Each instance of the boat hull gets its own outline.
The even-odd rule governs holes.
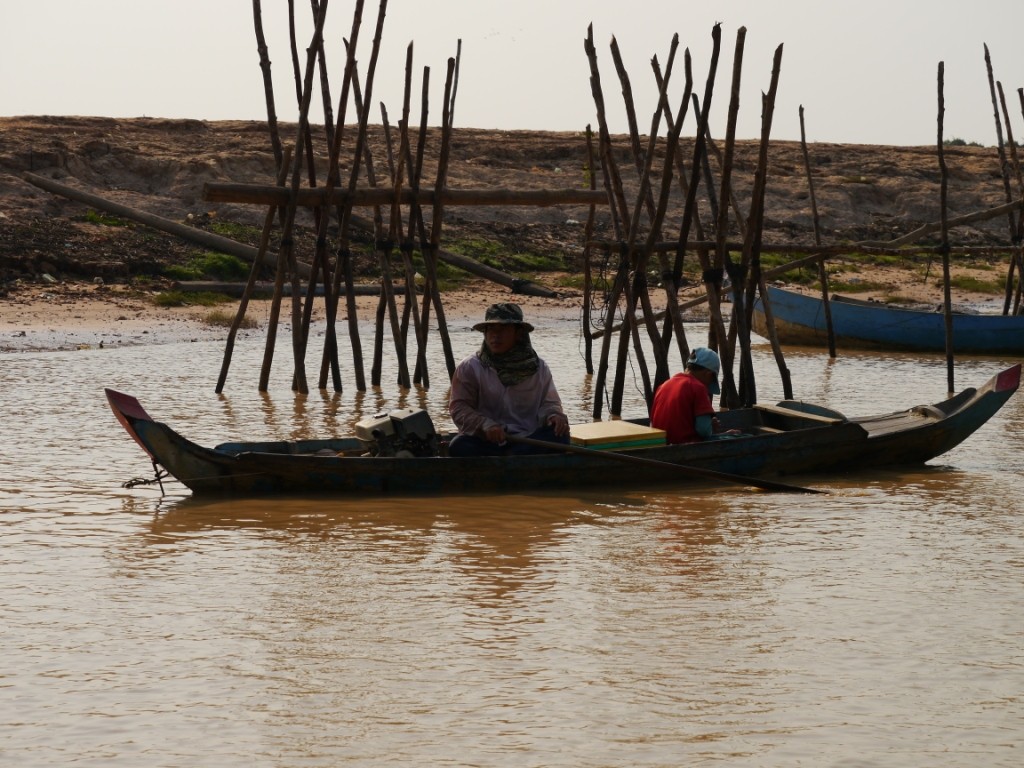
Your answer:
[[[361,444],[354,439],[227,443],[211,448],[198,445],[148,415],[133,397],[107,390],[108,400],[121,423],[157,465],[198,495],[255,496],[278,494],[328,494],[344,497],[397,495],[491,494],[619,487],[650,487],[708,482],[707,473],[721,473],[738,480],[922,463],[949,451],[979,429],[1019,389],[1021,365],[1004,370],[978,389],[968,389],[943,402],[861,419],[846,419],[835,413],[793,402],[720,413],[724,427],[745,430],[745,436],[683,445],[650,447],[624,453],[590,451],[497,457],[374,457],[353,455]],[[635,457],[627,467],[624,457]]]
[[[928,311],[899,307],[882,303],[837,297],[829,301],[836,344],[847,348],[888,349],[913,351],[944,352],[946,348],[945,318],[941,311]],[[954,313],[953,318],[953,351],[962,354],[986,354],[1011,355],[1024,353],[1024,315],[995,315]],[[827,346],[827,328],[822,298],[776,288],[768,288],[768,296],[779,342],[796,345]],[[759,299],[754,308],[753,328],[759,334],[768,335],[762,303]]]

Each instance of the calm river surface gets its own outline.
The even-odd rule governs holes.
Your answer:
[[[287,358],[279,352],[269,395],[257,393],[261,337],[239,341],[225,395],[213,393],[224,345],[218,342],[0,355],[0,387],[4,393],[0,469],[0,763],[14,766],[515,766],[1018,766],[1024,762],[1024,398],[1019,393],[979,434],[926,469],[793,480],[829,490],[829,495],[766,494],[739,487],[487,497],[352,501],[296,498],[221,502],[193,500],[181,486],[122,488],[122,482],[152,475],[147,459],[116,423],[102,396],[105,385],[137,395],[150,412],[200,442],[330,435],[383,407],[425,406],[439,426],[447,426],[444,385],[399,399],[393,386],[360,395],[347,377],[344,392],[292,396]],[[831,362],[820,351],[788,351],[797,396],[858,416],[944,398],[945,363],[937,357],[843,355]],[[576,324],[550,322],[534,334],[535,346],[551,364],[573,422],[589,421],[593,390],[583,371]],[[1009,361],[973,358],[958,363],[957,388],[980,384]],[[756,349],[761,400],[781,399],[781,386],[765,345]],[[453,338],[457,358],[474,349],[480,336],[461,328]],[[640,396],[631,383],[626,416],[641,415]]]

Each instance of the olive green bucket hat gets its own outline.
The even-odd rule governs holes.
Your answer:
[[[497,324],[517,325],[522,327],[528,332],[532,332],[535,328],[524,320],[523,312],[519,305],[512,303],[498,303],[490,306],[486,311],[484,321],[473,326],[473,330],[483,332],[488,325]]]

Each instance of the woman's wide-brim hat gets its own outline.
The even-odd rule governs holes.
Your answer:
[[[532,332],[535,328],[524,320],[523,312],[519,305],[512,303],[498,303],[490,306],[486,311],[484,321],[473,326],[473,330],[481,332],[485,331],[488,325],[514,325],[522,327],[528,332]]]

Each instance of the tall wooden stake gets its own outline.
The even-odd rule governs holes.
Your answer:
[[[267,339],[267,345],[259,383],[259,391],[266,391],[268,387],[285,273],[293,274],[292,305],[292,328],[295,371],[294,376],[294,385],[297,391],[303,394],[308,393],[304,362],[302,358],[300,305],[301,297],[301,287],[295,266],[294,248],[292,240],[297,205],[296,198],[301,179],[302,150],[308,125],[308,114],[312,91],[312,80],[315,68],[316,55],[322,35],[328,5],[327,0],[322,0],[307,58],[293,164],[291,186],[291,198],[286,209],[279,254],[278,269]]]
[[[760,258],[764,217],[764,203],[767,185],[768,155],[775,100],[778,87],[783,47],[780,43],[776,50],[773,63],[771,82],[768,92],[762,99],[762,128],[758,163],[753,186],[751,206],[743,249],[742,267],[744,271],[749,268],[750,281],[745,290],[734,290],[734,307],[733,320],[736,324],[741,354],[741,381],[743,385],[740,401],[743,406],[753,406],[757,399],[755,376],[750,346],[750,338],[754,300],[761,281],[761,267]],[[780,368],[784,384],[785,398],[792,399],[792,389],[788,376],[788,370],[783,362]],[[737,295],[742,297],[741,301],[735,301]]]
[[[944,122],[944,62],[939,62],[938,73],[937,155],[940,168],[940,202],[941,240],[943,271],[943,301],[945,328],[947,375],[947,391],[952,394],[954,390],[953,327],[951,296],[950,263],[947,218],[947,196],[948,176],[944,154],[943,130]]]
[[[812,219],[816,246],[821,244],[820,222],[817,206],[812,173],[807,146],[804,119],[804,107],[800,104],[799,115],[801,131],[801,146],[808,183],[808,188],[812,211]],[[818,262],[818,273],[821,290],[829,353],[831,358],[836,358],[836,346],[829,291],[827,270],[824,259]],[[764,290],[761,296],[767,301]]]

